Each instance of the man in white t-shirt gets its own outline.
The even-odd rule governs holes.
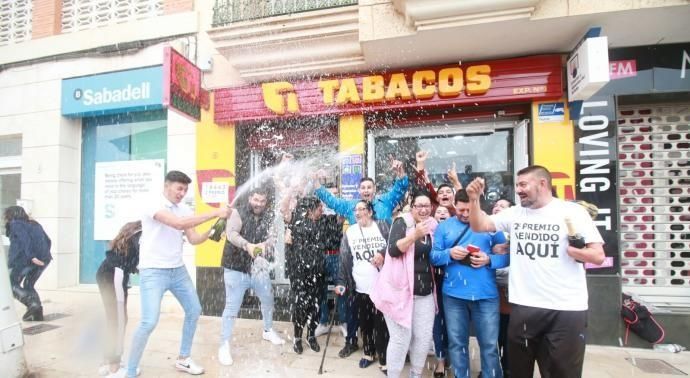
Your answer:
[[[563,201],[552,196],[551,174],[543,166],[530,166],[518,172],[516,192],[520,199],[520,205],[490,217],[481,211],[479,199],[485,188],[484,180],[478,177],[466,188],[470,199],[470,225],[474,231],[483,232],[503,231],[510,235],[510,257],[509,302],[513,304],[508,331],[509,364],[512,377],[533,377],[534,361],[538,362],[542,377],[581,377],[584,357],[588,298],[585,269],[582,262],[601,264],[604,259],[603,240],[591,219],[583,207],[575,203]],[[570,219],[575,230],[584,238],[585,247],[581,249],[569,246],[565,218]]]
[[[163,197],[146,209],[142,217],[142,234],[140,240],[140,258],[138,267],[140,274],[141,320],[133,336],[128,365],[126,373],[121,369],[116,376],[136,377],[137,369],[149,336],[156,326],[159,318],[161,301],[165,292],[170,291],[177,299],[184,310],[185,314],[180,351],[175,364],[176,369],[194,375],[203,374],[204,370],[190,358],[192,344],[198,318],[201,314],[201,307],[196,290],[186,269],[182,258],[183,234],[192,245],[199,244],[207,240],[210,230],[202,234],[197,233],[193,228],[216,217],[227,218],[231,210],[226,206],[200,215],[194,215],[192,210],[181,201],[185,197],[191,179],[181,171],[169,171],[165,177]]]

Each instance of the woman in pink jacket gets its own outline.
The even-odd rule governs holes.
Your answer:
[[[431,216],[432,207],[429,197],[422,195],[414,197],[410,211],[393,222],[388,242],[388,255],[370,296],[375,305],[384,315],[390,337],[387,350],[388,377],[399,377],[403,369],[406,355],[409,349],[411,365],[410,377],[421,377],[428,350],[430,349],[434,319],[436,311],[433,271],[429,258],[433,242],[431,238],[438,223]]]

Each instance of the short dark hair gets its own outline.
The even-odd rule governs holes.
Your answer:
[[[512,200],[511,200],[505,197],[502,197],[500,198],[494,202],[494,205],[500,201],[504,201],[508,202],[511,207],[516,205],[515,204]]]
[[[302,198],[298,200],[298,203],[297,208],[301,209],[304,211],[310,211],[315,209],[320,205],[320,201],[317,197],[313,196],[308,196]]]
[[[256,187],[256,188],[251,189],[249,193],[248,194],[248,198],[250,198],[254,195],[258,195],[266,197],[268,197],[268,193],[264,188],[260,187]]]
[[[173,170],[167,173],[165,177],[165,181],[168,182],[187,184],[187,185],[191,183],[191,178],[181,171]]]
[[[430,197],[428,195],[420,193],[417,194],[413,196],[415,197],[412,198],[411,205],[415,205],[417,200],[417,198],[421,197],[425,197],[430,200]]]
[[[551,174],[548,169],[540,165],[533,165],[522,169],[518,171],[517,176],[528,174],[534,174],[539,177],[546,179],[549,188],[553,187],[552,186],[552,179]]]
[[[454,188],[450,185],[446,183],[441,183],[437,188],[437,192],[439,192],[442,188],[447,187],[451,189],[451,191],[454,191]]]
[[[367,181],[369,181],[373,184],[371,185],[375,185],[375,184],[374,180],[370,177],[362,177],[364,178],[360,179],[359,185],[360,185],[364,182]]]
[[[464,190],[466,189],[460,189],[455,193],[454,202],[455,203],[461,202],[465,203],[469,203],[469,198],[467,192]]]

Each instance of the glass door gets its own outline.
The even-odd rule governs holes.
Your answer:
[[[516,122],[502,122],[500,123],[461,125],[456,126],[442,125],[391,130],[372,130],[368,136],[368,174],[375,178],[378,191],[385,192],[391,187],[394,178],[390,170],[390,159],[394,158],[403,162],[409,177],[413,179],[415,172],[415,153],[421,150],[428,151],[429,155],[426,162],[426,172],[435,188],[444,183],[449,183],[447,172],[454,164],[461,183],[465,186],[476,177],[483,177],[487,183],[486,197],[482,205],[487,212],[496,200],[503,198],[514,199],[515,138],[514,129],[520,125]],[[521,143],[520,148],[526,148],[525,144]]]

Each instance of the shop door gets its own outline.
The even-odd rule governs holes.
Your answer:
[[[325,181],[326,186],[330,184],[336,185],[338,176],[337,164],[329,163],[330,160],[334,160],[337,153],[337,145],[316,145],[318,146],[300,147],[284,147],[276,149],[252,150],[250,155],[251,173],[251,177],[255,177],[268,167],[274,166],[280,162],[283,154],[288,153],[292,154],[296,160],[301,161],[309,160],[323,162],[320,166],[326,168],[328,175]],[[274,228],[276,231],[276,241],[274,253],[275,259],[275,273],[274,282],[284,284],[289,282],[285,274],[285,253],[284,242],[285,224],[281,215],[279,217],[278,202],[273,198],[272,202],[274,206],[275,219]],[[307,172],[293,172],[292,178],[298,178],[305,175]]]
[[[622,106],[618,109],[619,168],[621,268],[623,291],[640,295],[644,300],[668,311],[680,313],[690,313],[690,103]]]
[[[426,171],[434,187],[448,182],[447,172],[454,162],[461,183],[465,186],[476,177],[483,177],[487,183],[486,200],[483,205],[487,211],[497,199],[506,198],[514,200],[514,172],[527,165],[526,122],[515,122],[509,121],[486,124],[428,126],[417,128],[373,130],[368,133],[368,156],[367,169],[369,176],[375,178],[377,189],[381,193],[390,189],[393,179],[389,164],[390,159],[394,158],[403,162],[409,177],[414,176],[415,155],[417,151],[424,150],[430,152],[426,164]]]

